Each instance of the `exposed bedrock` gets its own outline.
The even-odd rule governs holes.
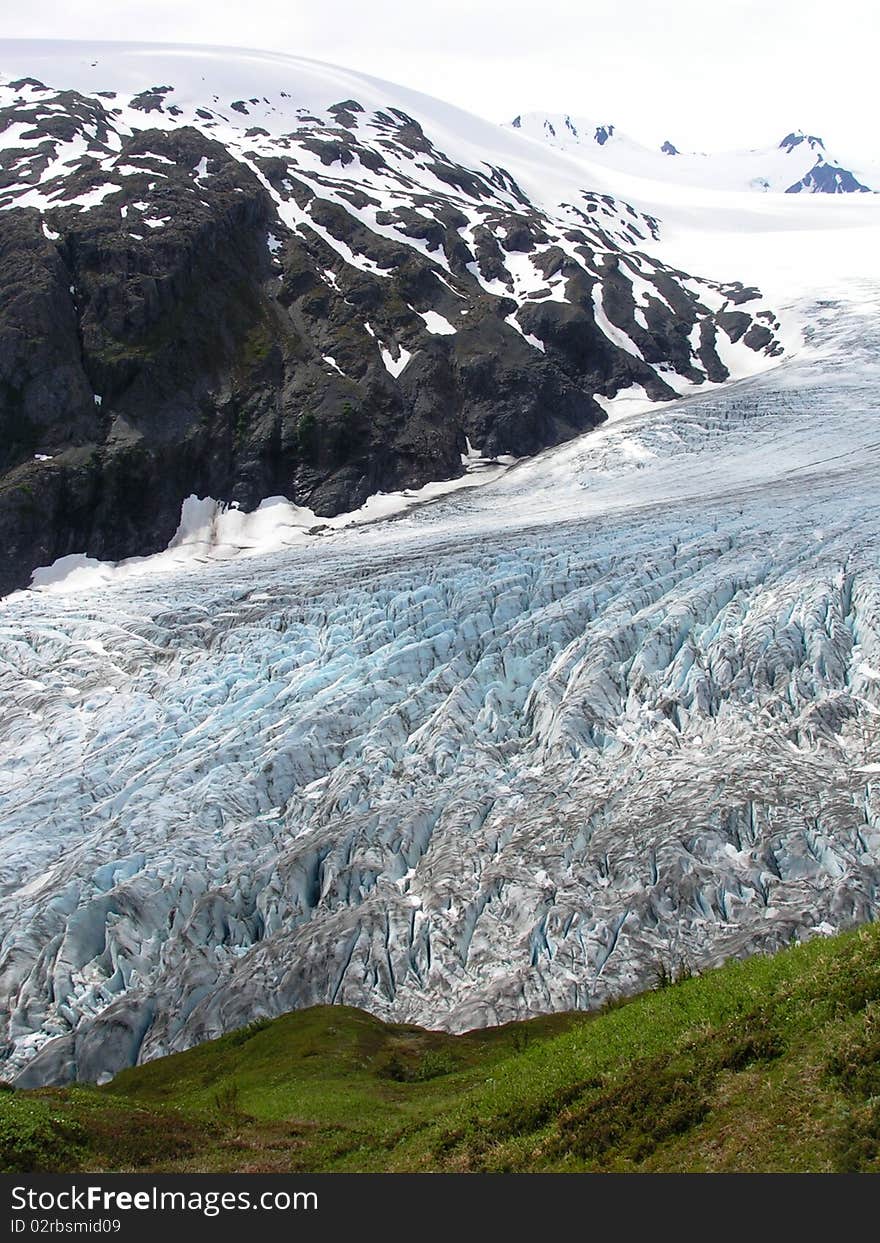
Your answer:
[[[252,509],[268,496],[283,496],[326,517],[356,508],[371,494],[458,476],[468,440],[485,454],[527,455],[591,429],[606,417],[598,402],[636,384],[657,400],[670,399],[684,386],[724,380],[756,350],[771,359],[782,352],[773,330],[748,339],[740,322],[726,332],[725,309],[737,303],[750,326],[764,307],[757,290],[689,277],[649,257],[658,222],[616,199],[585,191],[552,209],[531,203],[510,175],[488,163],[474,170],[440,151],[414,119],[403,113],[331,110],[321,117],[294,116],[290,132],[275,136],[243,119],[218,141],[211,109],[175,113],[171,88],[116,101],[20,82],[0,87],[0,485],[1,593],[27,583],[33,569],[75,552],[110,561],[165,548],[177,528],[183,500],[192,493]],[[727,362],[715,349],[721,331]]]

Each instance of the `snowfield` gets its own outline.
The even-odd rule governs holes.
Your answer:
[[[520,115],[511,122],[512,128],[558,150],[578,153],[605,169],[606,175],[627,172],[689,187],[710,187],[720,190],[796,193],[855,194],[876,192],[880,181],[880,170],[875,163],[849,153],[841,162],[827,151],[823,139],[799,130],[788,132],[774,146],[708,153],[680,150],[667,139],[661,146],[649,148],[620,132],[614,125],[564,114],[531,113]]]
[[[485,463],[469,445],[466,486],[374,501],[351,520],[322,523],[280,500],[249,516],[193,500],[170,552],[121,567],[62,566],[0,603],[0,1008],[8,1077],[23,1084],[95,1079],[268,1015],[325,1001],[362,1006],[381,1016],[459,1030],[554,1009],[588,1007],[652,984],[657,974],[769,949],[877,916],[880,887],[880,289],[877,203],[667,190],[645,180],[634,203],[663,217],[662,259],[762,284],[789,326],[789,356],[775,368],[662,405],[626,391],[610,402],[604,428],[524,462]]]

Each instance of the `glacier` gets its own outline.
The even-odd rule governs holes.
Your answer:
[[[761,287],[781,349],[761,353],[718,339],[727,383],[678,384],[676,400],[654,401],[638,382],[597,399],[608,419],[595,431],[521,461],[465,437],[461,476],[370,498],[359,510],[325,519],[285,498],[268,496],[251,514],[202,495],[185,501],[177,535],[166,552],[113,564],[74,553],[37,572],[30,588],[0,599],[0,1076],[19,1085],[105,1080],[119,1070],[288,1009],[331,1001],[454,1032],[552,1010],[595,1007],[671,976],[876,918],[880,880],[880,471],[880,283],[876,196],[759,195],[660,183],[646,164],[611,172],[409,93],[402,98],[468,167],[497,149],[532,195],[562,204],[580,184],[624,194],[661,229],[651,248],[689,289],[688,271],[734,274]],[[288,62],[237,60],[222,99],[256,91],[254,72],[280,98]],[[347,71],[305,66],[317,109],[356,90]],[[262,103],[254,96],[267,147],[284,139],[295,103]],[[503,289],[517,308],[531,291],[531,259],[514,250]],[[183,110],[205,101],[179,50],[167,65]],[[414,354],[377,338],[378,366],[404,375]],[[70,45],[71,81],[88,90],[96,64]],[[121,58],[134,90],[156,50],[146,47]],[[418,311],[428,336],[451,336],[445,314]],[[334,239],[339,260],[356,268],[370,257]],[[608,340],[621,332],[596,299],[595,317]],[[622,228],[630,208],[606,205],[607,228]],[[226,73],[226,60],[206,49],[203,72]],[[386,84],[376,83],[367,105],[385,106]],[[512,321],[535,351],[541,341]]]
[[[324,532],[262,556],[213,559],[198,549],[189,564],[16,593],[0,604],[0,690],[3,730],[0,985],[6,1076],[25,1084],[99,1078],[270,1014],[325,1001],[362,1006],[382,1016],[459,1030],[558,1008],[587,1008],[650,985],[660,970],[696,969],[875,917],[878,908],[880,649],[880,362],[880,285],[864,278],[795,308],[809,335],[803,348],[775,370],[674,403],[622,405],[603,429],[389,519]]]

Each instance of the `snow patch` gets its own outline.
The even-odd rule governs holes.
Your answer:
[[[398,355],[396,359],[386,347],[382,346],[380,349],[382,360],[387,371],[395,378],[399,376],[405,368],[412,357],[412,353],[402,347],[398,347]]]
[[[456,333],[457,330],[445,317],[432,310],[424,312],[417,312],[423,320],[429,333],[437,335],[448,335]]]

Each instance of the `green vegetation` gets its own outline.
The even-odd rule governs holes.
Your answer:
[[[355,452],[362,439],[362,431],[360,417],[358,412],[350,401],[344,401],[341,407],[336,428],[334,448],[335,457],[343,462]]]
[[[0,1093],[0,1170],[314,1171],[319,1170],[880,1171],[880,927],[872,926],[673,982],[661,971],[655,990],[592,1015],[568,1013],[456,1036],[388,1023],[348,1007],[319,1007],[256,1023],[194,1049],[126,1071],[106,1086]]]
[[[0,1111],[0,1168],[2,1172],[36,1171],[67,1168],[77,1163],[83,1140],[81,1128],[66,1108],[56,1114],[52,1107],[52,1101],[44,1096],[6,1091],[2,1095]]]
[[[260,318],[252,325],[243,340],[241,347],[241,360],[246,369],[251,370],[259,367],[269,356],[275,344],[275,335],[272,324]]]
[[[307,459],[312,458],[316,452],[318,423],[315,415],[310,412],[305,412],[299,418],[297,424],[297,444],[300,457]]]

